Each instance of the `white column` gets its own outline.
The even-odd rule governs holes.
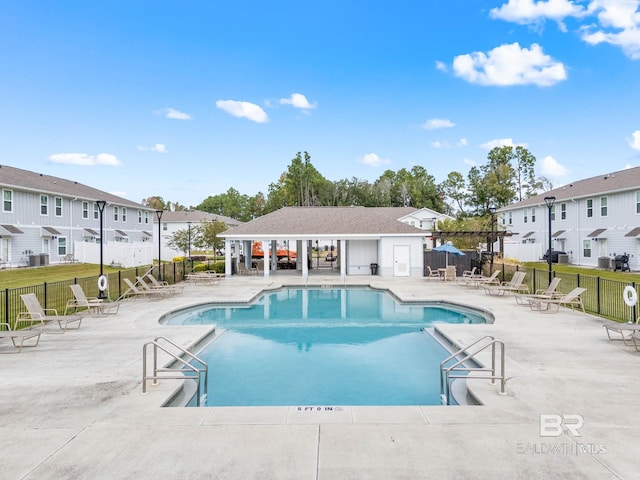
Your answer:
[[[301,251],[298,255],[302,264],[302,277],[304,278],[308,277],[309,272],[308,267],[308,241],[301,241]]]
[[[345,239],[340,239],[339,241],[340,247],[339,251],[340,269],[340,274],[342,278],[346,277],[346,260],[347,246],[346,248],[347,243]]]
[[[263,264],[264,274],[263,272],[264,277],[269,277],[270,268],[270,264],[269,245],[267,241],[262,241],[262,248],[264,256],[263,259]]]
[[[225,275],[227,278],[231,277],[232,273],[232,268],[231,245],[231,241],[227,239],[225,239]]]

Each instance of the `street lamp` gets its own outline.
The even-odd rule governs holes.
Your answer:
[[[548,250],[547,254],[548,266],[548,280],[550,285],[552,279],[552,230],[552,209],[554,205],[556,198],[555,196],[548,196],[543,198],[548,208]]]
[[[191,259],[191,223],[193,223],[189,221],[188,223],[187,221],[188,229],[188,257],[190,261]]]
[[[162,280],[163,278],[161,264],[161,219],[163,214],[163,210],[156,210],[155,212],[158,222],[158,261],[159,279]]]
[[[495,211],[496,211],[495,207],[491,206],[489,209],[491,225],[490,251],[490,274],[494,273],[493,272],[494,256],[494,219]]]
[[[103,247],[104,243],[103,228],[103,213],[107,202],[104,200],[97,200],[96,202],[99,212],[100,234],[100,265],[99,288],[103,283]],[[106,295],[104,291],[100,287],[98,297],[100,299],[105,299]]]

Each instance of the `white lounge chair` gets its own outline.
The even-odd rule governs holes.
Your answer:
[[[512,279],[508,282],[503,282],[499,285],[483,285],[484,293],[497,296],[501,296],[507,293],[529,293],[528,285],[524,281],[526,274],[526,272],[517,271],[513,275]]]
[[[1,354],[16,353],[20,353],[23,347],[36,347],[39,343],[40,337],[43,330],[41,327],[16,330],[12,330],[9,324],[3,321],[0,326],[4,326],[5,330],[0,330],[0,339],[3,338],[10,339],[14,347],[16,347],[18,351],[6,352],[2,351]],[[36,339],[35,344],[24,345],[25,340],[33,339],[34,338]],[[40,324],[39,320],[37,323]]]
[[[584,305],[581,296],[587,289],[580,287],[576,287],[570,292],[561,296],[550,298],[539,298],[535,299],[529,303],[532,310],[540,311],[543,313],[558,313],[560,306],[564,306],[570,308],[578,307],[585,313]]]
[[[602,325],[605,329],[609,340],[621,340],[625,342],[625,344],[633,344],[637,346],[635,335],[640,331],[640,317],[638,317],[635,323],[622,323],[612,320],[608,320]],[[612,331],[619,335],[619,338],[615,338],[611,336]],[[625,334],[629,334],[626,338]]]
[[[85,292],[79,284],[72,284],[70,287],[74,295],[74,299],[68,301],[65,310],[65,316],[71,311],[76,313],[80,310],[86,309],[89,315],[96,316],[104,316],[118,313],[120,304],[119,302],[106,302],[102,299],[93,297],[91,298],[86,297]]]
[[[531,294],[515,294],[516,303],[523,305],[528,305],[532,300],[539,299],[544,299],[556,297],[561,296],[556,290],[558,285],[561,280],[561,277],[554,277],[548,287],[544,290],[538,289],[535,293]]]
[[[63,333],[69,328],[69,324],[78,324],[71,329],[79,329],[83,316],[79,314],[65,315],[59,315],[56,309],[44,309],[41,305],[37,297],[34,293],[29,293],[20,295],[23,302],[28,312],[20,312],[16,320],[16,325],[21,323],[28,322],[32,325],[38,322],[42,325],[44,333],[54,333],[45,329],[47,323],[57,322],[62,331],[57,333]]]
[[[184,290],[184,286],[175,284],[171,285],[165,281],[161,281],[157,280],[149,271],[142,279],[143,282],[145,278],[149,279],[151,288],[157,288],[162,289],[162,288],[166,289],[174,294],[181,294]]]
[[[472,287],[477,288],[481,286],[492,285],[498,285],[501,283],[497,276],[502,272],[499,270],[495,270],[491,276],[480,276],[468,277],[466,282],[468,287]]]
[[[141,296],[150,299],[161,299],[166,296],[164,292],[158,290],[154,291],[149,288],[145,289],[136,285],[127,278],[123,278],[123,282],[127,285],[127,289],[116,301],[124,300],[129,298]]]

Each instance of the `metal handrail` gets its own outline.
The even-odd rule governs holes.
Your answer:
[[[207,394],[208,374],[208,365],[200,358],[174,342],[163,336],[159,336],[152,341],[148,342],[143,345],[143,372],[142,393],[147,394],[147,380],[153,380],[152,385],[158,385],[158,379],[164,378],[167,379],[191,379],[197,381],[197,391],[196,406],[201,406],[201,398],[206,398]],[[176,361],[183,366],[180,368],[158,367],[157,354],[158,349],[162,350]],[[153,375],[147,375],[147,347],[153,344]],[[161,340],[166,342],[180,351],[180,354],[176,354],[160,344]],[[184,359],[183,356],[186,356],[192,360],[199,363],[200,367],[195,366]],[[180,372],[180,375],[157,375],[160,373],[167,373],[169,372]]]
[[[491,379],[490,385],[495,385],[495,380],[500,380],[500,389],[499,394],[506,395],[505,386],[506,381],[505,372],[505,347],[504,342],[497,340],[491,335],[486,335],[481,337],[469,345],[455,352],[440,363],[440,375],[441,401],[443,405],[449,405],[451,398],[451,379],[463,378],[468,379]],[[464,366],[463,364],[473,358],[488,347],[491,347],[491,368],[483,367],[474,367]],[[500,364],[500,374],[496,376],[496,345],[500,346],[501,353]],[[478,375],[474,376],[464,375],[452,375],[451,372],[490,372],[490,375]],[[482,342],[488,340],[489,342],[469,353],[469,349],[478,345]],[[446,364],[453,359],[457,359],[456,362],[448,366]]]

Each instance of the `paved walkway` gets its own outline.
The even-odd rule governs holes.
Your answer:
[[[609,342],[598,318],[563,309],[559,314],[543,315],[517,305],[512,297],[490,297],[477,290],[421,279],[348,278],[349,282],[390,289],[403,300],[440,300],[470,304],[490,310],[497,320],[492,325],[444,325],[439,330],[461,346],[486,333],[507,342],[507,396],[502,396],[484,380],[469,384],[484,406],[356,407],[330,411],[299,411],[297,407],[239,408],[163,408],[159,407],[176,388],[176,381],[165,381],[141,395],[142,344],[162,334],[187,347],[211,331],[207,326],[163,326],[157,321],[165,312],[197,303],[226,300],[248,301],[263,289],[304,282],[297,276],[268,277],[233,277],[216,286],[187,286],[182,296],[158,301],[135,299],[125,303],[116,317],[85,319],[80,329],[60,335],[43,335],[40,346],[15,355],[0,355],[0,477],[4,479],[296,479],[520,479],[539,478],[640,479],[640,411],[639,352],[618,342]],[[567,431],[558,436],[540,436],[540,415],[580,415],[566,418],[567,424],[584,419],[576,437]],[[331,284],[338,277],[310,277],[309,284]],[[556,433],[552,424],[547,424],[546,434]]]

